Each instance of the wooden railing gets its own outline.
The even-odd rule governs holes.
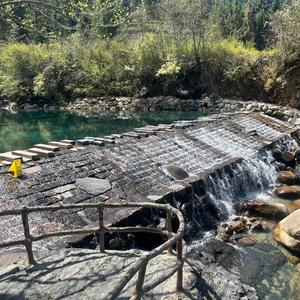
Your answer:
[[[87,203],[82,204],[51,206],[33,207],[25,207],[21,209],[8,210],[0,212],[0,217],[20,215],[22,219],[24,234],[24,239],[11,241],[0,244],[0,248],[3,248],[22,245],[26,248],[29,264],[36,264],[32,246],[33,243],[44,239],[54,237],[75,235],[84,234],[99,234],[99,248],[101,253],[105,252],[104,237],[105,233],[124,233],[129,232],[133,233],[142,232],[162,235],[168,237],[167,241],[158,247],[141,257],[129,271],[124,275],[122,279],[113,289],[108,295],[106,299],[116,299],[130,280],[138,273],[136,285],[131,300],[135,300],[139,299],[145,294],[169,278],[177,272],[177,283],[176,287],[178,292],[182,289],[183,281],[183,266],[185,258],[183,254],[184,243],[183,238],[185,224],[183,216],[181,212],[169,205],[162,204],[140,203]],[[97,209],[98,213],[99,224],[97,228],[77,229],[62,231],[56,231],[37,236],[31,235],[28,217],[30,213],[47,211],[51,212],[63,210],[86,209],[88,208]],[[104,211],[108,208],[143,208],[163,210],[166,212],[166,227],[164,231],[156,228],[140,227],[108,227],[104,226]],[[144,283],[148,262],[162,253],[167,250],[169,253],[173,253],[173,245],[177,244],[177,261],[175,266],[154,282],[146,284]],[[177,218],[180,226],[175,234],[172,230],[172,217],[174,214]]]

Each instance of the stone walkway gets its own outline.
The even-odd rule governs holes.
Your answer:
[[[8,268],[0,273],[0,299],[4,300],[13,299],[47,300],[51,299],[85,299],[96,300],[107,299],[108,294],[130,268],[139,258],[143,253],[142,251],[134,250],[123,252],[110,251],[104,255],[92,250],[67,249],[59,251],[54,254],[43,259],[39,259],[37,266],[24,268],[17,265]],[[185,263],[184,270],[184,293],[178,294],[175,292],[176,280],[176,274],[147,294],[146,299],[192,299],[193,288],[196,283],[196,279],[189,266]],[[177,257],[164,254],[149,261],[147,269],[145,284],[150,283],[157,279],[175,265]],[[127,285],[121,295],[118,299],[129,299],[135,286],[137,275]]]

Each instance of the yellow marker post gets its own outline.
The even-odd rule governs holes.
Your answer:
[[[8,172],[12,173],[13,177],[17,178],[23,176],[22,164],[22,160],[20,159],[15,159],[12,163],[8,171]]]

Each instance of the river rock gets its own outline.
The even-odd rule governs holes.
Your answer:
[[[236,221],[233,226],[233,231],[237,233],[243,233],[247,231],[248,230],[247,221],[246,219],[243,219]]]
[[[237,212],[247,212],[251,215],[254,216],[258,216],[270,218],[281,219],[287,216],[288,215],[288,211],[287,207],[283,204],[279,203],[272,203],[265,200],[257,199],[253,200],[252,200],[245,202],[240,202],[235,205]]]
[[[238,238],[238,243],[243,246],[251,246],[256,244],[257,242],[253,237],[249,236],[245,236],[243,237],[239,239]]]
[[[274,236],[277,241],[283,244],[290,249],[294,251],[296,251],[300,253],[300,209],[298,209],[284,219],[280,222],[279,223],[274,230]]]
[[[283,184],[292,185],[296,183],[297,182],[297,178],[296,174],[292,171],[280,171],[278,175],[278,181]]]
[[[99,195],[104,193],[111,189],[111,185],[109,181],[107,180],[95,178],[85,177],[87,178],[81,178],[76,180],[76,186],[81,189],[84,190],[90,194],[95,195]]]
[[[300,186],[292,185],[293,186],[283,185],[275,189],[274,194],[279,197],[286,199],[294,200],[295,199],[300,198]]]
[[[282,160],[288,163],[292,162],[293,160],[294,162],[294,153],[289,151],[285,151],[281,153],[281,156]]]

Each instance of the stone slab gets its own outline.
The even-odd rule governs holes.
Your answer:
[[[0,156],[0,160],[9,161],[7,162],[12,162],[17,159],[21,159],[23,162],[23,158],[19,155],[15,155],[11,153],[13,152],[7,152],[5,153],[1,153]]]
[[[59,147],[54,145],[42,144],[37,144],[33,147],[36,148],[37,148],[41,149],[55,152],[59,151]]]
[[[74,146],[70,143],[66,143],[62,142],[61,142],[54,141],[50,142],[47,144],[58,147],[61,149],[70,149]]]
[[[40,158],[40,156],[36,153],[24,150],[15,150],[17,151],[12,151],[12,154],[21,156],[25,158],[28,158],[35,161],[35,160],[39,160]]]
[[[50,158],[55,156],[55,153],[53,151],[43,150],[45,149],[34,148],[30,148],[29,151],[35,153],[37,153],[39,156],[44,157]]]

